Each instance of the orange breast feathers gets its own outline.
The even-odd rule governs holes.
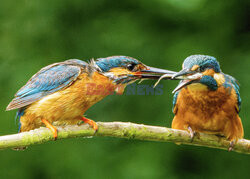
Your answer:
[[[233,89],[226,88],[221,84],[216,91],[208,90],[204,85],[198,89],[203,89],[201,90],[197,90],[198,86],[194,87],[191,86],[184,88],[179,92],[174,110],[175,116],[172,123],[172,128],[177,129],[187,130],[188,127],[191,127],[194,131],[207,133],[212,134],[218,134],[226,136],[229,140],[236,140],[243,137],[243,129],[240,117],[239,117],[235,106],[237,106],[237,96],[235,90]],[[195,84],[198,85],[203,85],[201,84]]]
[[[85,73],[81,74],[75,82],[70,86],[64,89],[44,97],[41,99],[33,103],[25,109],[24,115],[20,118],[21,126],[21,131],[27,131],[39,127],[43,125],[40,119],[46,119],[51,123],[55,125],[76,124],[82,120],[80,120],[85,111],[90,107],[102,99],[106,96],[112,94],[112,92],[118,88],[112,81],[108,78],[96,72],[90,77]]]

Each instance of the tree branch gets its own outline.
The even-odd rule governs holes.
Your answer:
[[[133,139],[150,141],[169,142],[175,142],[173,143],[201,146],[212,148],[216,148],[226,150],[228,150],[229,144],[230,142],[224,138],[213,135],[209,135],[200,133],[199,137],[195,137],[193,141],[191,141],[189,133],[185,131],[172,129],[163,127],[150,126],[138,124],[119,122],[98,122],[99,129],[96,133],[90,126],[86,124],[62,127],[58,126],[58,139],[63,139],[77,137],[105,136],[120,138]],[[35,144],[39,144],[54,140],[53,136],[50,130],[42,126],[41,128],[30,131],[17,134],[2,136],[0,138],[0,149],[13,148],[27,146]],[[250,140],[241,139],[234,147],[234,151],[239,153],[250,154]]]

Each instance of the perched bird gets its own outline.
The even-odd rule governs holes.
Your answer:
[[[185,130],[189,131],[192,141],[194,136],[198,132],[200,132],[225,136],[230,142],[229,150],[232,150],[234,144],[236,143],[238,139],[243,138],[243,127],[239,115],[241,104],[241,100],[239,90],[239,86],[235,78],[222,72],[218,62],[215,57],[204,55],[193,55],[185,58],[181,71],[173,75],[166,74],[161,77],[155,85],[156,86],[161,79],[172,77],[172,79],[182,79],[179,84],[174,90],[173,109],[175,116],[172,122],[172,128],[175,129]]]
[[[92,120],[82,117],[86,110],[106,96],[111,94],[115,91],[119,93],[122,93],[127,84],[132,83],[140,79],[158,79],[163,73],[174,74],[174,72],[150,67],[133,58],[125,56],[111,56],[113,57],[101,58],[92,60],[88,63],[80,60],[75,59],[67,60],[63,62],[52,64],[43,68],[38,72],[15,94],[15,98],[11,101],[6,110],[18,109],[17,116],[20,122],[19,132],[29,131],[44,125],[52,131],[55,139],[57,138],[57,128],[53,125],[77,124],[82,121],[92,126],[96,131],[98,128],[97,124]]]
[[[172,93],[175,93],[173,103],[173,111],[175,116],[172,122],[172,128],[176,129],[187,130],[190,132],[192,139],[196,131],[211,134],[223,135],[229,140],[231,141],[230,146],[231,148],[237,140],[243,138],[243,128],[241,120],[239,116],[241,101],[239,90],[239,86],[235,78],[222,72],[218,61],[213,56],[199,55],[193,55],[186,58],[183,64],[183,69],[172,77],[173,79],[177,78],[181,78],[183,79]]]

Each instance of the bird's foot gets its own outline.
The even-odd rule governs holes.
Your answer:
[[[55,127],[50,123],[46,120],[44,119],[40,120],[45,124],[45,126],[51,130],[53,134],[54,138],[54,140],[56,140],[58,136],[57,132],[57,128]]]
[[[233,151],[233,149],[235,145],[235,140],[234,140],[230,142],[228,150],[229,152]]]
[[[190,126],[187,128],[190,134],[191,142],[193,142],[194,137],[199,134],[195,131],[194,131]]]
[[[95,131],[99,130],[98,129],[98,126],[96,122],[90,119],[83,117],[81,119],[84,123],[88,123],[91,127],[92,126]]]

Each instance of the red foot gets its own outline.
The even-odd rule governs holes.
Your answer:
[[[42,119],[42,121],[45,125],[45,126],[51,130],[53,134],[54,138],[54,140],[56,140],[58,136],[57,132],[57,128],[55,127],[46,120],[44,119]]]
[[[84,123],[88,123],[91,127],[92,126],[95,131],[99,130],[98,129],[98,126],[96,122],[87,118],[83,117],[81,119]]]

